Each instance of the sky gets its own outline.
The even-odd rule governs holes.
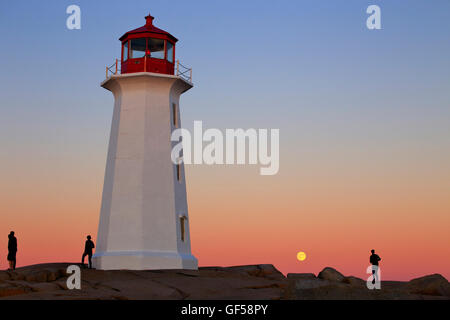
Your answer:
[[[18,239],[18,266],[47,262],[78,261],[83,251],[85,236],[91,234],[96,239],[114,96],[99,86],[105,77],[105,67],[120,57],[120,35],[145,24],[145,17],[149,12],[155,17],[154,24],[178,38],[176,54],[182,63],[193,68],[194,88],[181,97],[182,126],[191,129],[195,120],[202,120],[204,128],[275,128],[280,130],[280,170],[276,176],[261,176],[257,165],[190,165],[186,167],[192,251],[201,266],[271,263],[284,273],[318,272],[326,266],[334,267],[346,275],[365,277],[371,248],[381,256],[382,279],[406,280],[437,272],[450,279],[450,4],[447,0],[421,1],[380,0],[316,1],[125,1],[19,1],[0,3],[0,32],[2,39],[0,54],[0,241],[1,268],[7,268],[7,234],[14,229]],[[367,7],[373,3],[381,7],[381,31],[366,28]],[[66,8],[73,3],[81,7],[81,30],[68,30]],[[307,258],[301,262],[295,259],[298,251],[305,251]]]

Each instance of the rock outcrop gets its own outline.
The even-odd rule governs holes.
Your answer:
[[[20,268],[15,271],[0,271],[0,299],[117,299],[121,300],[136,299],[196,299],[255,300],[253,299],[269,300],[288,299],[292,300],[307,299],[450,299],[450,286],[447,280],[438,274],[415,279],[409,282],[396,282],[382,281],[382,290],[368,290],[363,279],[343,275],[333,268],[326,268],[319,273],[317,277],[313,274],[290,274],[286,277],[273,266],[268,264],[230,267],[202,267],[198,271],[186,270],[168,270],[134,271],[129,270],[111,271],[92,270],[81,268],[81,290],[69,290],[66,285],[68,276],[66,270],[70,263],[36,265]]]
[[[341,282],[343,281],[345,277],[341,273],[334,269],[330,267],[326,267],[318,274],[318,278],[325,280],[327,280],[337,282]]]
[[[450,285],[448,281],[444,277],[439,274],[430,275],[414,279],[409,282],[408,285],[409,292],[416,294],[428,295],[439,296],[450,296]]]

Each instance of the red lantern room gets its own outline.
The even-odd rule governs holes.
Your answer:
[[[121,73],[150,72],[174,75],[175,48],[175,44],[178,40],[169,33],[158,28],[153,25],[154,16],[148,15],[144,26],[126,33],[119,39],[122,43],[121,69]]]

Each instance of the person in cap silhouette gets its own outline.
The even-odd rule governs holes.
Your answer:
[[[82,264],[84,267],[84,260],[87,254],[88,257],[89,267],[90,268],[92,268],[92,260],[93,250],[95,247],[90,235],[88,235],[85,244],[85,248],[84,252],[82,256]]]
[[[375,284],[377,276],[376,274],[378,270],[379,261],[382,259],[376,254],[374,249],[371,250],[370,262],[372,265],[372,271],[373,277],[372,284]]]

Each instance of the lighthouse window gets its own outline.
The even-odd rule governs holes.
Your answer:
[[[146,40],[145,38],[141,38],[139,39],[134,39],[130,40],[131,46],[131,53],[130,58],[142,58],[145,56],[146,46]]]
[[[181,169],[180,164],[176,164],[176,172],[177,180],[180,181],[181,179]]]
[[[148,38],[148,49],[152,58],[160,59],[164,59],[165,55],[164,40],[158,39]]]
[[[172,63],[173,63],[173,44],[171,42],[167,41],[167,60]]]
[[[178,127],[178,113],[177,104],[173,103],[172,106],[172,113],[173,125],[176,127]]]
[[[180,217],[180,223],[181,235],[181,239],[184,243],[185,239],[185,223],[186,217],[182,216],[184,217]]]

